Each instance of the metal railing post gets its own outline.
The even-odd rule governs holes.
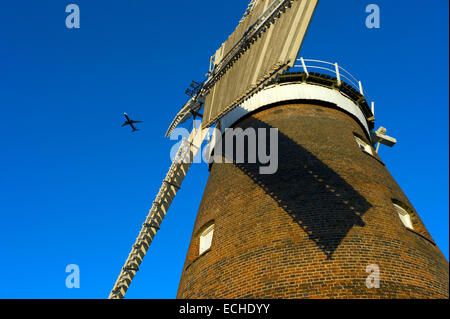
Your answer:
[[[358,81],[359,88],[361,95],[364,95],[361,81]]]
[[[305,63],[303,57],[301,57],[300,60],[301,61],[304,72],[308,77],[309,75],[309,74]]]
[[[338,86],[341,86],[341,81],[340,76],[338,63],[337,62],[333,65],[335,65],[335,71],[337,80]]]

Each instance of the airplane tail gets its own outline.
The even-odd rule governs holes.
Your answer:
[[[135,128],[134,128],[132,132],[139,131],[139,129]]]

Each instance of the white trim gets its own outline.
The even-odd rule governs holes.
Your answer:
[[[410,214],[404,209],[400,206],[394,203],[393,204],[393,205],[401,220],[405,227],[409,228],[409,229],[413,230],[413,226],[411,220]]]
[[[214,229],[214,224],[213,224],[209,226],[200,234],[199,255],[200,255],[210,248],[211,246]]]
[[[365,152],[371,154],[369,155],[373,155],[372,147],[367,143],[360,138],[356,136],[354,136],[357,143],[361,150]]]
[[[259,92],[225,115],[220,121],[220,126],[222,134],[226,128],[230,127],[241,118],[251,112],[268,105],[280,102],[285,102],[297,100],[317,100],[334,104],[337,107],[355,116],[368,134],[370,134],[367,121],[364,115],[360,109],[352,100],[336,90],[321,86],[304,83],[290,83],[288,84],[278,84],[267,88]]]

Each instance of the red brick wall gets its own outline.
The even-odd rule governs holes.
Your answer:
[[[304,104],[292,104],[266,109],[241,120],[236,127],[273,127],[279,129],[279,169],[274,175],[260,175],[256,164],[213,164],[198,213],[177,294],[177,298],[448,298],[449,267],[447,261],[432,239],[413,207],[377,155],[372,156],[360,150],[355,142],[354,133],[367,140],[365,133],[354,119],[343,112],[324,106]],[[198,257],[199,236],[202,229],[213,221],[215,226],[211,249]],[[392,200],[399,202],[410,211],[415,232],[405,229],[392,205]],[[377,263],[380,270],[380,288],[367,289],[366,284],[366,266]]]

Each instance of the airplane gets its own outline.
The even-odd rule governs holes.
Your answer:
[[[135,128],[133,124],[136,123],[140,123],[144,121],[137,121],[133,120],[128,117],[127,113],[123,112],[125,113],[123,113],[126,119],[126,121],[122,124],[122,128],[123,127],[127,125],[130,125],[132,129],[132,132],[138,131],[140,129]]]

